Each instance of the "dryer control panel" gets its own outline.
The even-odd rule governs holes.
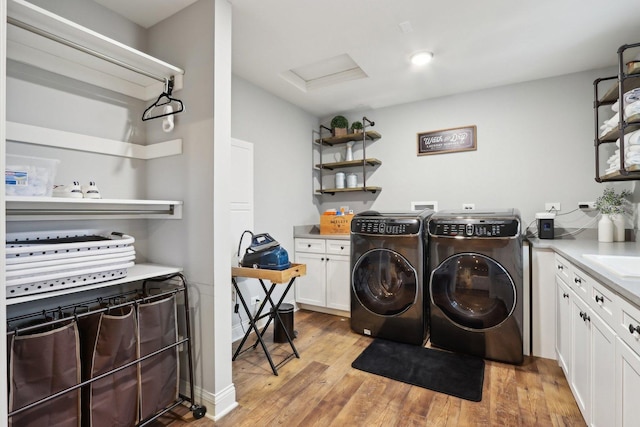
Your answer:
[[[485,238],[515,237],[519,235],[520,231],[520,222],[516,219],[453,219],[449,220],[443,219],[429,222],[429,234],[433,236],[464,237]]]
[[[420,234],[422,227],[422,221],[416,218],[399,218],[379,217],[371,218],[365,217],[357,218],[352,219],[351,228],[351,233],[374,235],[411,235]]]

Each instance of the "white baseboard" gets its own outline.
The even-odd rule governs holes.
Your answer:
[[[236,399],[235,387],[233,383],[226,388],[215,394],[205,390],[197,386],[194,387],[194,392],[195,396],[193,398],[195,402],[207,408],[205,416],[207,418],[217,421],[226,415],[238,406]],[[188,391],[190,386],[188,381],[181,380],[180,387],[181,393],[184,395],[189,396]]]

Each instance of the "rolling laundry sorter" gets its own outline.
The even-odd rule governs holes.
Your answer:
[[[347,316],[350,311],[350,240],[334,238],[295,238],[295,262],[306,264],[307,268],[307,275],[298,279],[295,287],[296,302],[299,306],[312,310]]]

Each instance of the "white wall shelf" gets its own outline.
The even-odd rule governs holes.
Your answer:
[[[6,139],[12,141],[75,150],[129,158],[145,160],[182,154],[182,139],[176,139],[149,145],[142,145],[86,135],[8,121],[6,125]]]
[[[181,272],[181,268],[151,264],[136,264],[128,269],[128,273],[126,277],[120,279],[88,285],[71,287],[64,289],[36,294],[29,294],[24,296],[9,298],[6,299],[6,306],[12,305],[66,295],[79,292],[103,288],[130,283],[151,278],[165,276],[176,273]]]
[[[146,101],[157,98],[164,90],[164,81],[174,76],[174,91],[182,88],[184,70],[153,57],[93,31],[23,0],[7,0],[7,58],[24,63],[78,80]]]
[[[159,200],[111,199],[97,199],[42,197],[15,197],[6,196],[6,221],[20,221],[84,219],[182,219],[182,201]]]

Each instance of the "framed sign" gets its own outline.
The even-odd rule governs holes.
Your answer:
[[[417,134],[417,155],[427,155],[476,150],[476,125],[464,127],[445,129],[420,133]]]

